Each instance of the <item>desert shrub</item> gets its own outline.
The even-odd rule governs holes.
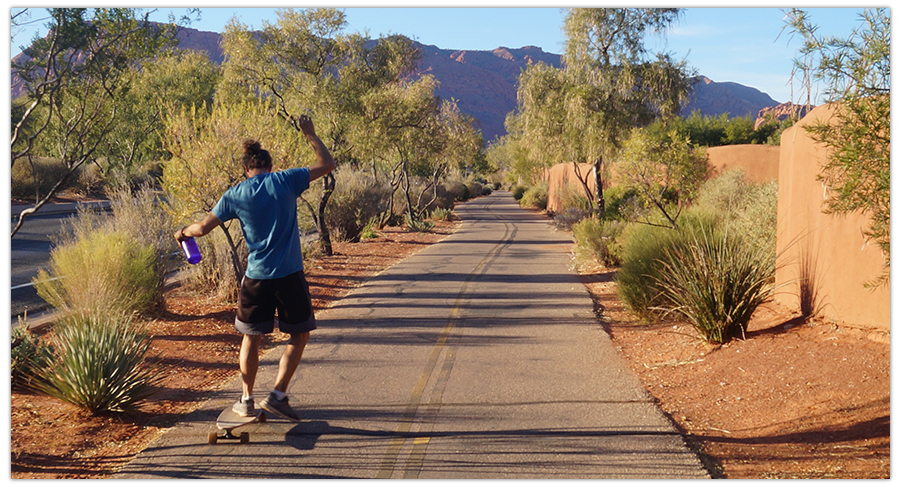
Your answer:
[[[28,329],[27,321],[23,321],[20,317],[19,324],[12,331],[11,366],[11,385],[12,389],[29,390],[34,390],[36,373],[43,368],[52,355],[54,349],[50,345]]]
[[[707,181],[701,186],[697,200],[691,211],[703,211],[714,214],[721,224],[725,226],[730,234],[737,238],[742,238],[745,244],[763,248],[774,259],[776,245],[778,189],[777,182],[758,183],[747,180],[742,170],[731,170]]]
[[[682,232],[686,238],[680,240],[674,245],[665,247],[660,258],[662,265],[656,283],[666,300],[672,303],[671,309],[687,318],[701,337],[709,343],[720,344],[743,334],[754,310],[771,295],[776,263],[762,248],[746,245],[739,239],[731,237],[727,231],[720,231],[710,226],[699,225]]]
[[[29,199],[37,197],[41,198],[47,195],[56,183],[69,171],[62,162],[56,159],[39,157],[35,157],[30,160],[26,158],[19,159],[11,168],[11,184],[10,191],[12,197]],[[62,192],[76,183],[78,176],[77,172],[70,177],[61,189]]]
[[[470,180],[465,182],[465,185],[468,191],[469,198],[475,198],[483,195],[484,187],[479,181]]]
[[[41,269],[33,282],[40,297],[61,311],[90,313],[123,310],[141,313],[147,311],[157,302],[159,290],[158,277],[154,271],[157,257],[152,246],[139,243],[123,231],[100,231],[91,232],[69,243],[58,246],[51,251],[51,273]]]
[[[684,214],[679,220],[680,226],[678,230],[667,227],[642,224],[633,224],[628,226],[623,233],[622,238],[621,265],[617,273],[618,293],[623,302],[631,312],[645,319],[661,316],[663,309],[670,307],[672,303],[666,299],[659,284],[664,263],[660,259],[668,248],[679,245],[691,234],[690,229],[702,225],[712,225],[713,219],[707,215],[699,213]]]
[[[513,185],[510,191],[511,191],[513,198],[518,201],[521,200],[524,194],[528,188],[524,186],[520,185]]]
[[[621,264],[622,245],[620,239],[625,226],[623,221],[601,221],[591,218],[585,218],[572,226],[573,236],[576,242],[576,257],[581,261],[596,261],[606,267],[614,267]]]
[[[416,232],[423,233],[428,232],[434,228],[434,222],[426,220],[412,218],[408,213],[405,216],[405,220],[408,231],[412,232]]]
[[[447,179],[442,185],[447,194],[451,196],[454,201],[465,201],[469,199],[469,189],[461,180],[455,179]]]
[[[37,373],[36,387],[44,393],[92,412],[120,412],[134,407],[156,391],[160,370],[145,360],[151,339],[130,314],[79,314],[70,315],[55,326],[54,352],[49,360]]]
[[[102,215],[82,206],[71,220],[71,230],[60,232],[52,252],[50,273],[42,269],[34,280],[37,291],[48,303],[63,311],[118,310],[141,313],[149,312],[162,298],[166,275],[172,267],[171,255],[176,248],[168,218],[153,192],[148,188],[142,188],[133,194],[126,190],[114,192],[110,197],[111,215]]]
[[[337,241],[354,242],[359,241],[362,231],[371,220],[387,210],[391,192],[388,186],[377,181],[368,173],[350,168],[343,168],[335,173],[336,181],[335,189],[329,201],[325,220],[332,237]]]
[[[360,234],[360,239],[364,240],[367,239],[373,239],[379,237],[378,227],[379,221],[379,217],[372,217],[362,230]],[[304,253],[304,259],[307,257]]]
[[[604,190],[605,209],[602,218],[606,220],[621,220],[634,221],[636,220],[633,208],[636,205],[637,191],[633,188],[622,185],[613,186]]]
[[[565,208],[553,214],[552,222],[555,229],[565,231],[571,231],[574,225],[586,218],[591,216],[590,210],[576,207],[571,207],[569,208]]]
[[[433,220],[447,221],[451,221],[453,217],[453,210],[446,208],[437,208],[431,212],[430,217]]]
[[[542,210],[547,209],[548,193],[546,181],[527,189],[519,200],[520,205],[524,207],[530,207]]]

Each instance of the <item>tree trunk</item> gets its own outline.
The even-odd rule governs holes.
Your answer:
[[[324,190],[319,204],[317,224],[319,233],[323,248],[323,251],[326,256],[333,256],[333,248],[325,217],[325,212],[328,201],[333,193],[336,185],[336,180],[333,174],[329,173],[323,177]]]
[[[602,166],[602,156],[596,159],[593,164],[593,168],[595,181],[595,196],[597,212],[595,216],[599,219],[605,211],[605,201],[603,193]]]

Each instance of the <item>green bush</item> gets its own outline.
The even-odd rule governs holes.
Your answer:
[[[745,244],[764,248],[773,259],[776,245],[778,189],[777,182],[758,183],[747,180],[742,170],[731,170],[705,182],[701,187],[692,211],[702,211],[714,215],[719,222],[727,228],[729,234],[742,238]]]
[[[691,213],[682,216],[679,220],[680,231],[666,227],[637,224],[629,225],[623,233],[622,243],[621,265],[617,273],[618,293],[623,302],[632,313],[646,319],[659,317],[663,313],[663,309],[671,306],[672,302],[666,299],[659,284],[662,272],[663,264],[660,258],[665,255],[666,249],[679,244],[689,237],[690,233],[689,229],[703,225],[711,225],[713,221],[707,214]]]
[[[548,199],[548,195],[547,182],[542,183],[527,189],[519,200],[520,206],[534,208],[546,211]]]
[[[571,231],[576,224],[584,219],[591,217],[590,211],[582,208],[564,208],[557,212],[553,213],[552,220],[553,225],[556,230]]]
[[[405,216],[405,220],[407,227],[408,231],[413,232],[426,233],[433,229],[434,225],[432,221],[416,219],[410,217],[408,213]]]
[[[626,223],[619,221],[601,221],[591,218],[586,218],[575,224],[572,228],[573,236],[576,242],[576,255],[579,260],[584,261],[588,260],[598,262],[606,267],[614,267],[620,265],[622,261],[622,245],[620,239]]]
[[[36,386],[42,392],[92,412],[121,412],[134,407],[156,391],[161,371],[144,360],[150,345],[150,338],[133,319],[129,314],[74,314],[55,325],[54,354],[37,374]]]
[[[511,189],[512,197],[513,195],[514,199],[518,201],[521,200],[524,194],[528,188],[524,186],[518,185],[514,185]]]
[[[68,171],[64,164],[57,159],[34,157],[30,163],[27,157],[18,159],[11,169],[11,184],[10,191],[12,197],[29,199],[37,197],[43,198]],[[60,190],[64,190],[76,184],[79,170],[69,178],[66,183]]]
[[[437,208],[431,212],[430,218],[433,220],[447,221],[451,221],[453,217],[453,210],[446,208]]]
[[[665,248],[661,257],[662,267],[656,281],[664,296],[672,305],[671,309],[685,316],[704,340],[710,343],[720,344],[743,334],[755,309],[771,295],[776,264],[763,249],[745,244],[740,240],[706,225],[683,232],[687,238],[680,241],[675,245]]]
[[[473,180],[465,181],[465,185],[468,191],[469,198],[475,198],[483,195],[484,191],[484,186],[479,182]]]
[[[336,185],[327,207],[325,220],[332,237],[335,241],[354,242],[359,241],[363,230],[370,221],[388,209],[391,192],[388,186],[377,182],[368,172],[346,168],[335,173]]]
[[[95,231],[70,243],[59,246],[51,251],[51,273],[41,269],[33,282],[40,297],[59,310],[67,312],[83,312],[87,313],[123,311],[142,313],[148,311],[159,299],[159,280],[155,270],[157,256],[152,245],[142,245],[123,231]]]
[[[39,337],[28,329],[27,323],[20,318],[19,323],[12,331],[11,368],[11,385],[12,389],[29,390],[35,390],[36,372],[44,368],[53,353],[53,348]]]

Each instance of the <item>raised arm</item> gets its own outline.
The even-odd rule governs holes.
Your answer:
[[[299,119],[300,128],[303,133],[315,151],[317,162],[309,167],[310,182],[315,180],[331,172],[336,166],[332,156],[325,145],[318,136],[315,131],[312,120],[307,115],[301,115]]]

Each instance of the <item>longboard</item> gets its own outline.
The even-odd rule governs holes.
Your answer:
[[[208,433],[208,444],[216,444],[219,439],[238,440],[243,444],[249,443],[249,433],[245,431],[241,432],[239,436],[233,435],[233,430],[251,423],[264,423],[266,420],[266,412],[259,408],[254,416],[241,416],[234,412],[230,406],[218,416],[216,423],[217,431]]]

